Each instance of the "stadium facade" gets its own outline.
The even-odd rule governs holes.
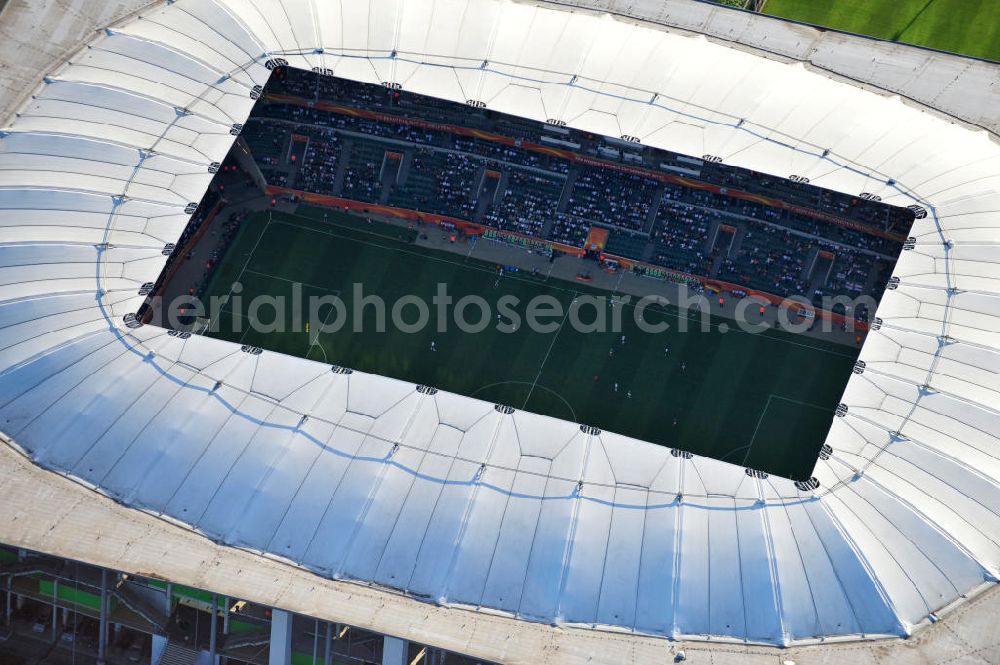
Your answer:
[[[180,0],[155,4],[103,30],[44,72],[46,78],[10,119],[0,139],[0,431],[0,542],[135,574],[146,574],[325,620],[338,621],[500,662],[654,662],[686,642],[719,657],[822,662],[841,648],[869,657],[938,659],[964,652],[997,662],[991,619],[1000,569],[1000,405],[996,229],[1000,207],[1000,147],[995,134],[999,67],[970,60],[929,100],[927,73],[909,72],[915,99],[940,105],[934,110],[779,57],[662,28],[642,18],[671,22],[687,3],[665,3],[664,13],[633,17],[498,0],[311,2],[304,0]],[[829,435],[812,484],[750,476],[744,469],[559,421],[364,374],[335,372],[327,365],[137,324],[132,318],[232,143],[274,65],[286,64],[501,110],[643,143],[882,200],[917,210],[913,248],[903,253]],[[963,60],[896,45],[888,63],[930,61],[927,72],[945,71]],[[737,31],[756,18],[713,8],[713,32]],[[842,38],[835,57],[878,78],[882,63],[849,63],[855,39]],[[954,88],[973,90],[961,115]],[[972,87],[968,71],[992,85]]]

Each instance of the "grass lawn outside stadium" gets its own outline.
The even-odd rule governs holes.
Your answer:
[[[838,30],[937,49],[958,54],[1000,61],[1000,23],[997,19],[1000,4],[995,0],[766,0],[763,10],[766,14]]]
[[[354,333],[351,320],[339,331],[322,334],[291,331],[291,311],[285,311],[288,332],[258,332],[245,325],[238,332],[227,304],[210,336],[391,377],[571,421],[800,480],[809,477],[858,352],[845,346],[786,332],[746,333],[724,319],[712,319],[711,332],[701,332],[699,319],[692,322],[687,333],[678,332],[676,308],[646,310],[647,322],[668,321],[671,329],[662,333],[642,333],[635,323],[633,305],[625,305],[621,332],[580,332],[556,317],[552,332],[534,332],[524,323],[515,332],[501,332],[493,319],[482,333],[459,331],[450,312],[447,332],[438,331],[432,299],[443,282],[456,302],[465,295],[481,295],[492,305],[495,320],[497,299],[508,294],[520,298],[519,314],[533,296],[552,295],[566,308],[578,294],[610,295],[581,283],[545,278],[525,272],[504,275],[497,285],[497,266],[468,255],[417,246],[415,231],[332,212],[328,221],[311,216],[261,212],[246,220],[205,291],[204,299],[228,294],[234,281],[241,282],[244,317],[254,295],[291,296],[294,282],[302,283],[302,297],[338,295],[351,313],[353,284],[363,284],[364,294],[383,297],[388,314],[397,299],[415,294],[430,306],[431,325],[412,334],[387,326],[386,332],[376,332],[374,307],[364,309],[364,332]],[[318,320],[335,320],[337,311],[329,304],[320,308]],[[273,321],[273,309],[264,307],[259,315],[264,324]],[[470,306],[464,319],[479,321],[479,308]],[[593,308],[585,308],[579,319],[592,321]],[[418,317],[412,307],[404,318],[410,323]]]

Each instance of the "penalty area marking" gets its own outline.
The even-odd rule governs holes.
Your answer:
[[[320,328],[313,334],[313,338],[310,342],[309,347],[304,358],[309,359],[310,356],[314,347],[318,347],[323,354],[323,362],[329,364],[328,357],[324,346],[319,341],[320,332],[328,323],[331,313],[336,312],[336,307],[330,306],[327,314],[324,318]]]
[[[740,466],[746,466],[746,463],[750,456],[757,434],[766,414],[772,400],[775,399],[786,401],[802,406],[809,407],[829,412],[828,408],[813,404],[796,400],[771,393],[770,394],[752,435],[750,442],[747,447],[747,451]]]
[[[244,263],[242,268],[236,279],[231,286],[225,297],[221,301],[220,307],[223,311],[231,298],[236,284],[241,283],[242,277],[246,271],[250,262],[260,243],[267,231],[272,221],[272,214],[268,210],[268,219]],[[209,319],[208,327],[210,328],[213,322]],[[241,343],[243,338],[241,335],[240,341]]]

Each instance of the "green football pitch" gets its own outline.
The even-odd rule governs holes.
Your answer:
[[[1000,5],[996,0],[767,0],[764,9],[765,13],[815,25],[977,57],[1000,61],[1000,21],[997,16]]]
[[[551,295],[566,307],[579,295],[610,295],[580,283],[533,276],[529,272],[507,273],[498,279],[497,266],[464,254],[415,245],[416,232],[335,213],[325,222],[322,214],[296,215],[263,212],[250,217],[242,227],[207,288],[205,297],[228,295],[235,280],[242,284],[242,313],[234,316],[228,302],[209,335],[310,359],[392,377],[607,430],[795,479],[809,478],[858,352],[843,346],[774,330],[752,335],[721,319],[714,319],[706,332],[697,320],[681,333],[676,308],[646,310],[646,321],[670,323],[670,330],[655,334],[638,330],[631,305],[624,305],[621,332],[584,332],[555,318],[552,332],[534,332],[526,324],[511,333],[498,330],[494,321],[481,333],[458,331],[451,317],[446,333],[436,329],[436,310],[431,306],[431,326],[419,332],[402,332],[389,324],[384,332],[375,332],[376,308],[365,307],[363,332],[355,332],[352,320],[337,332],[256,332],[244,323],[254,313],[246,306],[255,294],[291,297],[294,282],[301,283],[303,297],[336,295],[352,311],[354,284],[384,299],[391,314],[391,304],[403,296],[417,295],[429,303],[442,282],[456,302],[465,295],[481,295],[494,305],[501,296],[512,295],[527,303],[533,296]],[[320,305],[317,318],[328,323],[339,319],[336,308]],[[262,323],[274,322],[273,310],[267,307],[256,314]],[[580,309],[580,320],[593,320],[594,312]],[[465,318],[474,322],[480,316],[473,306]],[[291,328],[291,307],[286,307],[286,325]],[[415,310],[405,320],[416,320]]]

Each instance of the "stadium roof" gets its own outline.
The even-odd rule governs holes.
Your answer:
[[[784,645],[830,639],[906,635],[934,614],[1000,576],[1000,354],[1000,271],[996,262],[1000,203],[1000,145],[986,132],[791,64],[636,22],[496,0],[411,1],[181,0],[153,8],[99,36],[49,75],[0,140],[0,428],[39,466],[67,475],[123,504],[167,518],[218,542],[288,561],[324,577],[370,583],[429,601],[533,621],[674,637]],[[827,442],[833,453],[817,463],[815,491],[776,477],[752,479],[741,468],[704,458],[675,457],[663,448],[528,413],[502,414],[488,404],[372,375],[333,373],[327,365],[268,352],[252,356],[231,343],[123,323],[142,304],[141,285],[155,280],[190,213],[234,139],[229,130],[246,119],[273,58],[359,80],[401,82],[406,89],[542,120],[553,117],[590,132],[637,136],[646,144],[784,176],[801,175],[819,186],[924,209],[913,230],[917,247],[904,253],[894,273],[900,283],[880,305],[881,329],[869,335],[861,354],[867,368],[850,380]],[[0,520],[0,540],[18,544],[21,525]]]

